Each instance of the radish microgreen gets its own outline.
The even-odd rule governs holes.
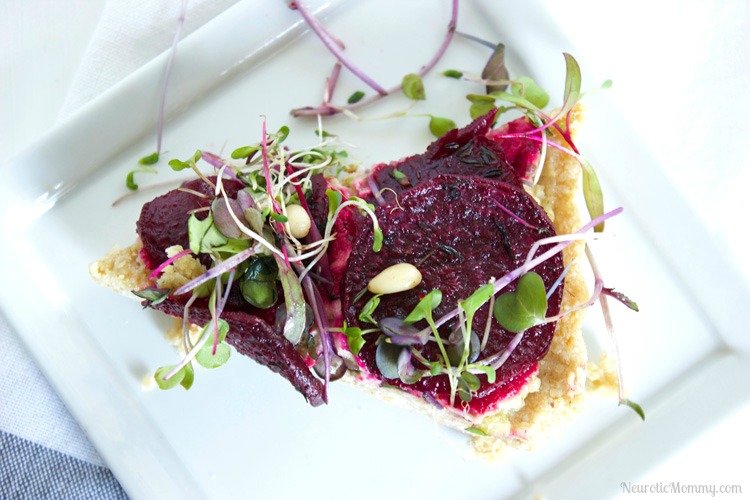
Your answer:
[[[418,74],[410,73],[403,77],[401,85],[404,95],[411,100],[426,100],[426,93],[422,79]]]
[[[501,326],[507,330],[516,333],[521,332],[536,325],[544,323],[547,310],[547,300],[545,286],[540,275],[534,272],[528,272],[519,278],[516,291],[504,293],[497,298],[494,307],[494,315]]]

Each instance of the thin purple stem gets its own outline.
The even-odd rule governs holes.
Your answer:
[[[510,216],[518,222],[527,227],[533,230],[538,230],[538,228],[525,221],[517,215],[512,212],[498,201],[495,199],[491,200],[505,213]]]
[[[386,90],[358,68],[349,60],[344,56],[340,46],[337,42],[308,9],[304,6],[303,2],[296,2],[297,9],[312,30],[317,35],[332,54],[357,77],[380,94],[387,94]]]
[[[401,83],[383,91],[354,103],[342,106],[336,106],[326,103],[320,106],[299,108],[292,110],[291,114],[296,117],[311,116],[329,116],[338,114],[345,110],[354,110],[368,105],[401,90]],[[447,32],[441,44],[436,52],[430,60],[419,69],[418,74],[423,77],[438,63],[445,53],[455,34],[458,16],[458,10],[459,0],[452,0],[452,10]],[[304,14],[297,3],[298,10],[304,15]]]
[[[172,67],[176,56],[178,42],[181,36],[185,21],[187,9],[187,0],[182,0],[179,16],[177,22],[177,27],[170,51],[170,54],[164,72],[161,91],[157,122],[157,146],[156,150],[157,154],[161,154],[166,98],[167,90],[172,71]]]
[[[507,274],[495,282],[493,294],[497,294],[502,289],[527,272],[555,255],[573,243],[576,240],[572,238],[559,243],[536,258],[531,259],[527,259],[525,263]],[[570,236],[577,235],[585,233],[606,220],[617,215],[623,211],[622,206],[593,219]],[[435,322],[435,327],[440,327],[455,317],[460,313],[458,307],[447,313]],[[532,252],[535,252],[536,248],[532,247]],[[432,331],[429,327],[425,331]]]
[[[155,269],[152,272],[149,276],[149,279],[153,279],[157,277],[160,272],[169,265],[180,258],[191,253],[191,251],[189,248],[183,250],[172,257],[169,258],[161,264]]]

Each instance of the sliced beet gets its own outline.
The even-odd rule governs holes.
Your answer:
[[[168,258],[165,251],[169,246],[180,245],[184,248],[189,248],[188,227],[187,223],[191,211],[197,209],[209,206],[213,196],[213,188],[200,178],[185,183],[182,187],[203,194],[206,198],[192,193],[175,189],[145,204],[136,225],[137,232],[143,244],[141,252],[141,259],[148,269],[154,269]],[[237,181],[225,179],[223,183],[229,197],[235,196],[238,190],[242,188],[242,184]],[[199,218],[206,217],[199,212],[195,215]],[[209,178],[214,183],[216,178]]]
[[[442,303],[433,314],[436,319],[455,308],[458,301],[469,296],[492,277],[499,278],[523,263],[530,248],[540,238],[554,234],[554,228],[542,208],[522,189],[496,180],[455,176],[441,176],[403,193],[399,199],[400,208],[394,203],[384,205],[376,211],[384,237],[381,252],[372,251],[372,228],[366,227],[354,243],[342,284],[342,305],[344,317],[348,324],[366,328],[373,326],[359,320],[360,310],[372,295],[368,292],[356,303],[351,302],[381,270],[400,262],[413,263],[422,273],[422,282],[413,290],[380,297],[380,304],[373,315],[376,320],[390,316],[405,318],[423,297],[433,289],[440,289],[443,295]],[[518,389],[520,379],[526,379],[547,351],[556,325],[547,324],[527,329],[521,343],[497,373],[497,382],[489,385],[481,375],[482,386],[470,404],[470,410],[479,413],[491,408],[496,402]],[[450,400],[447,376],[424,377],[415,384],[407,385],[397,380],[387,380],[390,384],[430,395],[443,404]],[[515,334],[504,330],[493,318],[488,345],[480,355],[481,359],[504,350]],[[558,255],[535,268],[548,290],[563,271],[562,256]],[[379,373],[375,361],[377,334],[369,334],[360,356],[374,374]],[[474,317],[474,330],[482,337],[489,309],[486,303]],[[563,288],[558,287],[549,299],[548,315],[558,314]],[[430,359],[437,359],[438,347],[431,341],[423,352]],[[495,201],[518,217],[508,215]],[[505,291],[515,291],[515,281]]]
[[[528,118],[522,117],[504,124],[496,129],[489,132],[487,137],[493,140],[502,150],[507,160],[521,180],[532,181],[540,157],[541,145],[539,141],[523,136],[528,135],[537,128]],[[502,137],[505,135],[510,135],[518,137]]]
[[[520,187],[520,181],[513,168],[506,159],[503,150],[497,142],[486,137],[493,123],[496,109],[488,114],[478,118],[464,128],[451,130],[431,144],[423,154],[411,156],[397,162],[377,165],[370,175],[370,181],[361,186],[369,191],[380,190],[384,201],[394,200],[394,196],[441,175],[447,174],[491,178]],[[373,199],[374,193],[369,198]]]
[[[286,378],[314,407],[324,402],[324,391],[322,382],[314,376],[294,346],[274,326],[276,309],[283,300],[269,309],[258,309],[241,299],[237,286],[232,291],[222,316],[230,325],[227,342],[235,347],[238,351]],[[182,187],[206,194],[207,198],[176,189],[169,192],[144,205],[136,227],[143,244],[141,258],[149,269],[155,268],[167,258],[164,249],[179,244],[185,248],[189,247],[188,228],[189,211],[210,205],[214,190],[204,181],[199,179],[187,183]],[[205,300],[199,300],[190,308],[190,322],[203,326],[211,317]],[[175,317],[182,317],[184,306],[183,297],[168,299],[154,308]],[[232,180],[223,180],[228,196],[234,197],[243,184]]]
[[[313,406],[319,406],[325,402],[325,393],[323,383],[314,376],[296,349],[281,333],[274,330],[273,324],[258,314],[269,315],[268,311],[263,312],[250,308],[251,312],[240,310],[225,310],[220,317],[229,323],[229,331],[225,340],[241,353],[286,378],[308,401]],[[184,304],[174,299],[169,299],[153,307],[174,317],[183,317]],[[190,322],[199,325],[204,325],[212,318],[205,304],[195,304],[190,310]]]

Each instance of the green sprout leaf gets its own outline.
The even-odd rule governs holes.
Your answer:
[[[368,301],[363,307],[359,315],[359,320],[363,322],[368,322],[373,324],[377,324],[377,320],[373,319],[372,314],[378,306],[380,302],[380,294],[372,296]]]
[[[195,154],[192,157],[185,161],[183,161],[176,159],[170,160],[168,164],[173,170],[178,171],[186,169],[195,167],[197,161],[202,157],[202,153],[200,150],[196,150]]]
[[[207,343],[198,352],[195,357],[195,360],[202,366],[206,368],[211,369],[219,367],[226,363],[230,357],[231,350],[226,343],[221,343],[216,346],[216,354],[213,353],[213,343],[210,338]]]
[[[637,303],[621,292],[616,291],[612,288],[608,288],[604,287],[602,292],[611,297],[617,300],[635,312],[639,312],[639,308]]]
[[[511,86],[511,94],[524,98],[540,109],[545,108],[548,104],[550,99],[548,93],[540,87],[529,77],[519,77]]]
[[[235,149],[231,154],[231,158],[236,159],[247,158],[251,156],[257,152],[261,149],[261,145],[255,145],[253,146],[246,146]]]
[[[286,321],[283,330],[284,337],[295,345],[299,342],[304,332],[307,325],[307,321],[306,304],[301,284],[297,275],[292,268],[288,267],[282,257],[274,254],[279,272],[278,276],[282,285],[287,313]]]
[[[390,173],[390,176],[396,180],[398,180],[398,181],[407,179],[407,176],[403,173],[397,169],[394,168]]]
[[[159,152],[155,152],[151,154],[143,157],[139,159],[138,163],[141,165],[151,165],[156,164],[159,160]]]
[[[604,213],[604,205],[602,189],[596,173],[592,165],[587,160],[580,158],[583,171],[582,182],[584,198],[589,214],[592,219],[598,217]],[[595,232],[602,232],[604,229],[604,223],[602,222],[595,227]]]
[[[404,320],[404,323],[410,324],[425,319],[429,322],[432,320],[432,311],[439,306],[442,300],[442,292],[438,289],[434,289],[426,295],[425,295]]]
[[[373,248],[372,246],[374,252],[378,252],[382,249],[383,241],[384,236],[382,230],[378,225],[373,228]]]
[[[426,100],[426,95],[423,82],[420,76],[414,73],[411,73],[404,76],[402,80],[402,89],[406,97],[413,100]]]
[[[443,71],[442,75],[450,78],[459,79],[463,77],[463,73],[462,72],[457,70],[450,69],[448,70]]]
[[[140,170],[133,170],[128,173],[126,177],[126,187],[130,190],[136,191],[139,187],[138,184],[135,183],[134,178],[134,174]]]
[[[467,433],[475,435],[485,437],[489,435],[482,429],[478,427],[470,427],[465,429],[464,429]]]
[[[483,372],[487,376],[488,383],[493,384],[496,380],[496,371],[493,367],[485,365],[471,365],[472,369]]]
[[[542,279],[537,273],[529,272],[521,277],[515,292],[507,292],[498,297],[495,303],[494,312],[495,317],[502,327],[509,331],[517,333],[544,322],[547,308],[546,290]]]
[[[581,97],[581,83],[582,79],[579,65],[573,56],[567,53],[563,53],[566,64],[566,78],[564,88],[564,98],[563,105],[560,111],[561,116],[567,114],[579,101]]]
[[[348,105],[349,104],[353,104],[359,102],[363,97],[364,99],[365,93],[362,91],[355,91],[355,92],[351,94],[347,100]]]
[[[628,399],[623,399],[619,401],[619,405],[624,405],[629,407],[635,411],[640,417],[645,422],[645,413],[641,407],[641,406],[634,402]]]
[[[271,211],[269,214],[271,218],[272,218],[276,221],[281,223],[285,223],[288,222],[288,218],[282,214],[281,214]]]
[[[160,389],[167,390],[175,387],[181,383],[186,373],[184,368],[165,381],[164,377],[176,367],[172,365],[170,366],[164,366],[157,369],[154,375],[155,380]]]
[[[447,118],[444,118],[431,115],[429,123],[429,128],[431,133],[436,137],[440,137],[449,131],[456,128],[456,125],[454,121]]]
[[[328,200],[328,205],[329,209],[328,211],[328,215],[329,221],[333,216],[334,212],[337,210],[341,203],[343,198],[342,193],[338,191],[327,189],[326,193]]]
[[[494,99],[492,102],[482,101],[472,102],[469,110],[470,116],[473,120],[480,117],[485,115],[495,108]]]
[[[347,327],[345,324],[343,331],[347,338],[348,343],[350,351],[356,356],[360,351],[366,342],[363,336],[363,332],[361,328],[355,327]]]
[[[131,292],[138,297],[148,301],[147,306],[157,305],[162,302],[168,297],[170,292],[169,290],[151,287],[140,290],[135,290]]]
[[[404,348],[382,340],[378,345],[376,351],[376,364],[383,377],[390,379],[400,379],[398,362],[400,354]]]
[[[210,252],[213,248],[222,246],[226,244],[228,240],[213,224],[213,217],[210,215],[201,221],[193,213],[188,221],[188,233],[191,251],[195,254]]]

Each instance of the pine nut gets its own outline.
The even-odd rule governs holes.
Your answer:
[[[368,285],[368,289],[371,293],[378,294],[390,294],[405,291],[415,287],[422,281],[422,276],[420,272],[414,265],[407,263],[398,263],[383,270],[371,280]]]
[[[306,210],[301,205],[295,204],[291,204],[286,207],[289,231],[294,238],[300,239],[307,236],[311,228],[311,220]]]

